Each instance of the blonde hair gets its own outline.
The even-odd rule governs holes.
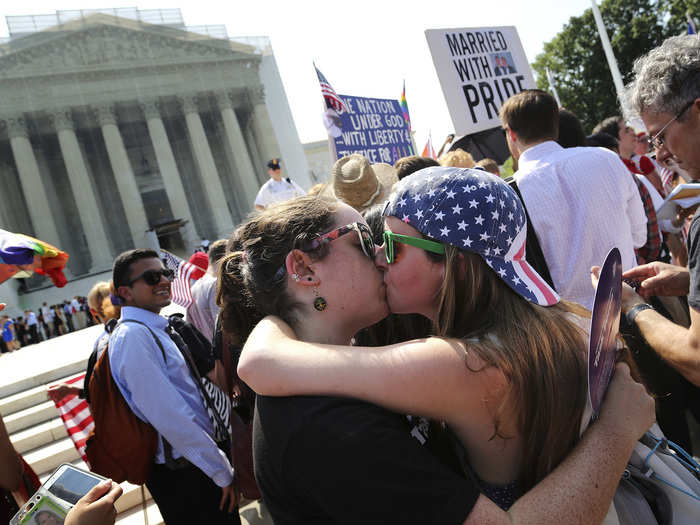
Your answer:
[[[471,154],[461,149],[457,149],[446,153],[439,158],[439,164],[444,167],[449,167],[472,168],[475,166],[475,162]]]
[[[95,284],[87,295],[87,301],[89,308],[99,312],[102,310],[102,304],[105,298],[109,297],[111,290],[111,282],[103,281]]]

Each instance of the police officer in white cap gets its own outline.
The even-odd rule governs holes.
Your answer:
[[[268,172],[270,179],[260,189],[255,200],[255,210],[262,210],[275,203],[285,201],[296,197],[305,195],[305,191],[297,184],[288,177],[283,178],[280,163],[280,159],[274,158],[267,163]]]

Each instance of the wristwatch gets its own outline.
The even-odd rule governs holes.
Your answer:
[[[634,325],[634,321],[637,315],[642,311],[649,309],[653,309],[653,307],[646,303],[641,303],[632,307],[625,315],[628,325]]]

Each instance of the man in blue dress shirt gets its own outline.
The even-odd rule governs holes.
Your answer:
[[[127,403],[136,415],[153,426],[159,434],[158,444],[153,467],[146,484],[167,524],[222,523],[241,523],[236,507],[237,497],[233,482],[233,471],[226,453],[219,448],[213,439],[214,431],[199,390],[181,353],[166,331],[168,321],[158,313],[169,304],[172,272],[164,268],[155,251],[138,249],[122,253],[115,261],[113,271],[114,290],[123,305],[120,324],[113,331],[108,351],[113,377]],[[161,342],[165,354],[165,360],[153,336]],[[121,322],[127,319],[138,321],[148,326],[130,322]]]

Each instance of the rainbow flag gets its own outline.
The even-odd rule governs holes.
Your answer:
[[[400,104],[402,109],[404,119],[405,119],[408,125],[409,133],[411,129],[411,125],[405,90],[405,79],[403,82],[403,88],[400,100]]]

